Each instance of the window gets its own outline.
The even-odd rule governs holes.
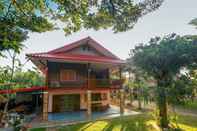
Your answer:
[[[72,70],[64,69],[65,70],[61,70],[60,75],[60,80],[63,81],[72,81],[76,80],[76,71]]]
[[[83,45],[82,48],[83,51],[90,51],[90,47],[87,45]]]

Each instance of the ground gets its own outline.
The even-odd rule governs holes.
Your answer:
[[[156,123],[153,117],[150,113],[144,113],[142,114],[130,116],[127,116],[115,118],[108,120],[101,120],[90,122],[82,123],[73,125],[65,126],[62,127],[50,128],[50,130],[61,131],[160,131],[160,130],[156,124]],[[186,131],[197,131],[197,117],[191,116],[189,116],[179,115],[178,126],[182,129]],[[31,131],[46,131],[46,128],[40,128],[38,129],[31,129]]]
[[[154,113],[152,113],[155,108],[155,104],[154,103],[150,103],[150,104],[143,105],[143,110],[139,110],[144,113],[141,114],[129,116],[120,117],[107,120],[101,120],[83,123],[65,126],[61,126],[53,128],[48,128],[48,130],[53,131],[161,131],[158,127],[154,118]],[[178,127],[179,127],[185,131],[197,131],[197,101],[193,101],[195,102],[189,103],[186,105],[177,105],[176,107],[176,111],[178,115]],[[140,111],[138,110],[137,109],[137,103],[135,100],[132,107],[129,107],[133,110]],[[31,129],[31,131],[46,131],[46,128],[38,128],[36,129]],[[171,113],[170,118],[172,121],[175,117]],[[176,126],[175,121],[174,123],[170,125]]]

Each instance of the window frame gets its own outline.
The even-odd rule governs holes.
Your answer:
[[[61,69],[60,72],[60,81],[76,81],[77,79],[77,72],[75,70],[71,69]],[[64,79],[66,78],[70,78],[68,77],[72,78],[68,75],[71,75],[71,74],[72,71],[73,79]],[[67,74],[66,75],[68,76],[65,76],[65,74],[66,72]],[[69,74],[69,73],[70,73],[70,74]]]

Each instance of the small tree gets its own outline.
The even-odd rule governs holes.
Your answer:
[[[193,19],[188,23],[191,25],[195,26],[197,30],[197,18]]]
[[[168,96],[167,91],[170,88],[171,84],[177,75],[178,74],[180,74],[180,70],[184,67],[188,68],[188,66],[197,64],[197,52],[196,54],[197,46],[197,40],[195,37],[185,36],[181,37],[174,34],[170,34],[172,35],[165,36],[164,38],[156,37],[151,39],[148,44],[141,44],[137,46],[136,46],[134,50],[132,50],[132,56],[131,58],[135,66],[139,67],[140,68],[151,76],[155,77],[154,78],[157,82],[156,95],[157,101],[157,105],[159,110],[160,126],[164,128],[167,128],[169,123],[167,111]]]
[[[125,67],[125,72],[126,70],[129,74],[129,78],[127,84],[130,90],[132,90],[132,92],[130,91],[129,93],[134,93],[134,89],[137,97],[138,105],[138,109],[142,109],[142,103],[144,100],[144,106],[146,102],[147,103],[148,100],[150,95],[148,95],[149,90],[150,91],[149,87],[150,87],[149,81],[151,80],[151,77],[148,77],[147,73],[145,73],[141,70],[133,65],[133,64],[128,58],[127,63]],[[131,97],[133,98],[132,94],[130,94],[130,98]],[[132,101],[134,99],[131,99],[131,103]],[[131,76],[132,74],[132,78]]]

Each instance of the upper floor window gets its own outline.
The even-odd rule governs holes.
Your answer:
[[[76,71],[75,70],[67,69],[62,69],[60,72],[60,81],[73,81],[77,79]]]
[[[90,51],[90,47],[87,45],[83,45],[82,48],[83,51]]]

